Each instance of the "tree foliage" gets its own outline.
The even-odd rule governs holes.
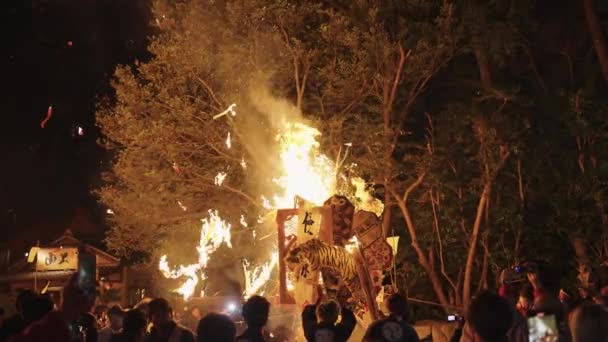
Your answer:
[[[103,188],[98,191],[101,201],[115,212],[107,244],[125,256],[138,251],[152,254],[166,241],[193,241],[192,226],[206,209],[215,208],[234,220],[244,213],[250,221],[260,213],[260,195],[272,194],[272,139],[282,118],[301,113],[323,132],[321,145],[324,152],[340,161],[346,154],[345,143],[353,143],[344,164],[357,164],[355,172],[368,180],[387,207],[384,217],[386,233],[401,235],[396,285],[408,288],[411,295],[439,300],[440,305],[465,305],[476,290],[493,286],[501,269],[530,257],[561,261],[565,252],[572,254],[571,241],[576,238],[587,239],[592,257],[608,257],[606,190],[608,167],[606,84],[600,71],[602,52],[590,40],[585,20],[562,26],[571,10],[583,11],[582,7],[555,9],[547,15],[548,3],[521,1],[384,1],[333,2],[252,0],[248,1],[214,1],[156,2],[155,9],[159,31],[150,44],[151,61],[118,68],[114,79],[115,97],[101,104],[97,117],[107,146],[116,156]],[[237,117],[212,118],[233,103],[237,103]],[[217,187],[213,180],[220,170],[229,173],[223,186]],[[232,132],[233,148],[225,148],[226,132]],[[562,261],[556,265],[567,273],[569,264]],[[603,9],[594,8],[600,19]],[[177,201],[189,208],[183,212]]]

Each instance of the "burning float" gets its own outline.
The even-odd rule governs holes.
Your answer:
[[[321,134],[318,130],[301,122],[286,122],[276,136],[279,154],[280,173],[272,180],[281,191],[268,198],[260,198],[266,211],[260,214],[267,218],[274,218],[261,224],[272,225],[270,232],[277,237],[274,250],[268,251],[265,262],[257,265],[246,260],[242,261],[244,280],[241,296],[245,298],[257,294],[276,298],[275,303],[284,305],[297,304],[296,308],[316,300],[318,284],[323,286],[327,295],[349,301],[362,313],[367,312],[370,319],[377,317],[376,299],[381,290],[382,274],[392,266],[393,250],[382,235],[381,223],[377,215],[382,214],[383,204],[365,191],[365,182],[360,178],[349,179],[340,174],[335,162],[320,152],[318,139]],[[201,283],[207,280],[206,272],[210,257],[223,245],[232,249],[231,226],[216,210],[210,210],[202,222],[197,261],[189,265],[181,265],[174,268],[169,267],[169,256],[163,255],[159,262],[159,269],[164,277],[179,280],[181,284],[175,291],[187,301],[194,297],[207,297],[211,295],[199,289]],[[349,182],[354,191],[337,191],[338,179]],[[219,173],[216,178],[216,185],[221,186],[226,173]],[[248,226],[242,215],[239,221],[242,226]],[[236,114],[233,105],[227,113]],[[231,147],[230,134],[225,145]],[[242,167],[247,167],[243,158]],[[347,151],[351,144],[346,144]]]

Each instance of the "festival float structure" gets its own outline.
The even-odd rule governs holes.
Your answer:
[[[391,247],[383,237],[381,223],[375,213],[362,210],[355,212],[355,207],[345,196],[335,195],[324,202],[323,206],[314,206],[302,199],[298,199],[297,208],[278,210],[277,219],[279,257],[280,303],[294,303],[302,305],[315,302],[317,285],[322,285],[327,293],[343,300],[347,298],[359,312],[367,311],[372,319],[379,318],[376,297],[381,291],[384,272],[390,269],[393,259],[393,252]],[[297,217],[297,235],[285,236],[285,226],[291,217]],[[295,284],[292,296],[287,289],[288,272]]]
[[[339,177],[352,188],[356,188],[356,192],[350,191],[347,196],[333,195],[337,190],[338,168],[335,163],[319,151],[318,130],[300,122],[284,122],[283,127],[277,135],[279,173],[272,179],[280,191],[268,198],[262,197],[263,206],[268,210],[264,217],[275,217],[277,240],[277,249],[268,254],[268,261],[255,267],[244,261],[245,285],[241,295],[246,298],[254,294],[264,294],[261,289],[273,278],[278,278],[277,302],[284,305],[295,304],[301,311],[301,305],[315,302],[319,285],[332,297],[349,300],[360,313],[367,312],[372,320],[378,317],[376,298],[380,290],[384,272],[392,267],[393,251],[383,235],[379,215],[383,209],[382,203],[365,191],[365,182],[359,178]],[[176,291],[186,300],[198,295],[195,291],[200,280],[206,280],[205,270],[210,257],[223,243],[231,248],[231,225],[221,218],[216,210],[210,210],[207,218],[203,219],[200,242],[197,248],[199,256],[197,263],[170,268],[167,255],[160,258],[159,269],[166,278],[186,279]],[[221,186],[226,174],[219,172],[216,178],[216,186]],[[241,215],[241,225],[247,227]],[[228,136],[226,146],[231,147]]]

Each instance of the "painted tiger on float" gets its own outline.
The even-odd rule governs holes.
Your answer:
[[[285,259],[287,266],[294,276],[296,281],[302,279],[311,284],[317,284],[318,278],[316,280],[314,274],[325,268],[331,269],[337,271],[345,282],[350,282],[357,277],[355,262],[353,256],[346,251],[343,247],[329,245],[318,239],[312,239],[308,241],[296,246],[289,251]]]
[[[356,308],[361,309],[365,306],[365,299],[357,272],[354,257],[343,247],[330,245],[318,239],[312,239],[291,249],[285,258],[286,264],[290,271],[294,281],[302,281],[314,285],[318,284],[320,272],[323,277],[323,283],[326,289],[335,292],[337,296],[342,296],[346,298],[350,298],[350,302],[354,303]]]

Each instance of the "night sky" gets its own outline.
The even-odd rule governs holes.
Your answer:
[[[4,81],[2,107],[3,121],[0,125],[0,152],[2,156],[0,183],[0,226],[4,245],[10,237],[13,247],[38,239],[44,241],[58,236],[67,228],[88,239],[102,239],[106,228],[104,220],[105,209],[98,206],[91,190],[99,185],[100,174],[111,158],[97,144],[98,132],[94,125],[95,99],[111,94],[109,83],[116,64],[132,63],[137,59],[145,59],[147,36],[151,34],[149,0],[58,0],[42,1],[4,0],[2,21],[7,29],[3,30],[2,77]],[[54,106],[52,115],[43,129],[41,125],[50,105]],[[80,126],[84,135],[77,134]]]

